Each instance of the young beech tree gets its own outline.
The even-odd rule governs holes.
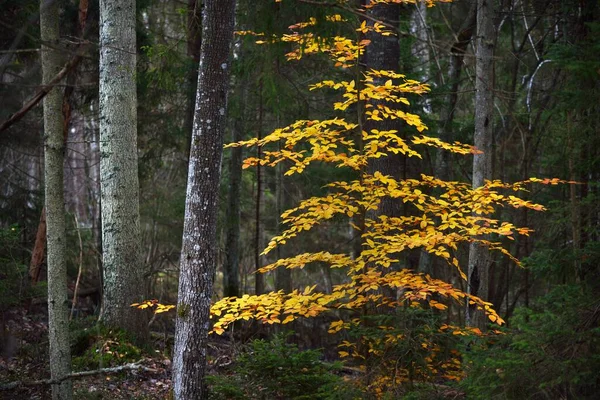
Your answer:
[[[279,291],[256,295],[223,298],[211,307],[211,316],[214,320],[212,332],[221,334],[233,321],[254,319],[270,324],[286,324],[300,317],[313,317],[329,311],[336,311],[335,315],[349,316],[330,323],[329,332],[335,333],[361,325],[365,309],[391,312],[404,306],[445,310],[449,302],[468,303],[484,312],[492,323],[504,323],[490,304],[445,282],[409,269],[389,268],[400,263],[399,255],[412,249],[420,249],[439,258],[466,280],[457,256],[459,246],[474,243],[513,258],[500,242],[481,238],[528,235],[530,230],[494,218],[497,207],[523,207],[543,211],[543,206],[515,197],[513,193],[525,190],[526,184],[534,182],[555,183],[559,180],[532,179],[512,184],[488,180],[476,189],[468,182],[447,181],[423,174],[417,179],[402,179],[368,167],[377,160],[394,155],[421,159],[420,149],[428,146],[463,155],[480,153],[474,146],[446,142],[422,134],[427,128],[419,116],[404,110],[410,103],[408,97],[425,94],[430,88],[393,70],[360,70],[360,62],[373,34],[395,35],[390,26],[370,19],[357,20],[355,11],[344,15],[331,14],[319,21],[315,18],[293,25],[291,33],[280,38],[268,38],[260,33],[259,43],[282,41],[291,43],[295,49],[287,54],[288,60],[299,60],[309,54],[323,54],[330,58],[339,72],[348,76],[346,80],[326,80],[313,84],[309,89],[339,92],[339,101],[333,103],[330,120],[299,120],[262,138],[234,143],[227,146],[260,146],[262,157],[245,159],[244,167],[256,166],[283,167],[286,175],[300,174],[313,163],[324,163],[351,170],[353,179],[328,183],[326,195],[308,198],[281,215],[285,229],[269,243],[263,253],[268,253],[307,230],[326,229],[332,224],[360,220],[360,226],[354,226],[361,239],[361,251],[357,254],[320,251],[280,259],[262,268],[261,273],[279,268],[300,269],[311,263],[321,263],[346,272],[346,278],[329,293],[318,292],[315,286],[289,292]],[[362,360],[375,351],[375,344],[364,338],[363,343],[342,342],[340,356]],[[357,39],[341,36],[330,38],[320,37],[311,29],[322,23],[339,23],[351,26]],[[415,210],[409,215],[389,215],[379,212],[382,202],[391,199],[400,201]],[[378,129],[365,121],[395,121],[410,134],[403,135],[396,129]],[[480,333],[480,329],[464,329],[446,325],[442,328],[457,334]],[[396,384],[406,377],[398,373],[394,378],[384,377],[384,384]],[[438,365],[450,374],[457,368]],[[393,336],[391,342],[402,340],[401,336]],[[238,34],[257,35],[253,31]],[[391,327],[378,326],[384,332]]]
[[[492,304],[441,281],[408,269],[390,269],[391,265],[400,262],[398,255],[405,251],[418,248],[443,260],[467,280],[456,255],[459,245],[476,244],[513,258],[498,240],[486,239],[530,234],[530,229],[495,219],[494,214],[498,207],[523,207],[543,211],[543,206],[515,197],[512,193],[525,190],[526,184],[534,182],[555,183],[559,180],[532,179],[512,184],[489,180],[474,189],[469,182],[446,181],[422,174],[419,179],[404,179],[367,168],[375,160],[396,155],[421,158],[420,149],[429,146],[464,155],[481,153],[473,146],[447,142],[420,134],[427,129],[419,116],[402,109],[410,104],[408,96],[425,94],[430,88],[392,70],[360,70],[358,66],[369,40],[337,36],[333,38],[319,37],[310,29],[320,23],[337,22],[351,24],[351,19],[333,13],[320,22],[315,18],[293,25],[291,34],[269,39],[293,43],[297,48],[287,55],[288,60],[298,60],[308,54],[325,54],[332,59],[336,67],[348,71],[349,80],[325,80],[311,85],[312,90],[340,91],[341,99],[333,104],[333,117],[326,120],[301,120],[261,138],[235,143],[228,146],[259,146],[263,148],[261,159],[248,158],[244,167],[259,165],[272,167],[281,163],[287,167],[286,175],[301,173],[312,163],[327,163],[354,171],[355,180],[330,182],[327,195],[304,200],[296,207],[283,213],[282,219],[287,228],[270,242],[264,252],[268,253],[303,232],[360,214],[364,216],[364,224],[354,227],[360,231],[362,250],[356,258],[344,253],[336,254],[325,251],[301,254],[279,260],[260,269],[265,272],[280,268],[301,268],[310,263],[324,263],[347,272],[347,279],[329,294],[315,291],[315,286],[286,293],[279,291],[256,296],[245,295],[239,298],[224,298],[212,306],[214,321],[213,332],[220,333],[235,320],[252,318],[268,323],[288,323],[296,318],[315,316],[329,310],[360,310],[365,307],[394,308],[407,305],[445,310],[449,301],[466,302],[483,311],[491,322],[502,324],[502,320],[492,308]],[[386,199],[397,199],[417,211],[411,215],[391,216],[376,212]],[[355,29],[361,34],[395,35],[387,24],[365,19],[356,23]],[[402,120],[405,129],[414,133],[408,140],[395,129],[379,130],[364,122]],[[331,324],[330,332],[337,332],[357,322],[340,320]],[[364,111],[357,116],[356,109]]]

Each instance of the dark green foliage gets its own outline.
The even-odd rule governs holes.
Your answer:
[[[19,258],[21,251],[20,238],[21,230],[18,225],[12,225],[5,229],[0,229],[0,310],[6,309],[34,296],[43,296],[45,292],[45,284],[39,284],[34,288],[31,287],[28,277],[28,267]]]
[[[351,329],[349,333],[351,342],[362,342],[370,348],[368,362],[376,369],[383,369],[379,373],[386,374],[385,368],[392,366],[397,372],[402,371],[403,379],[411,386],[414,381],[429,381],[441,378],[450,372],[439,366],[449,362],[460,343],[459,336],[455,335],[449,330],[441,330],[442,322],[438,314],[432,310],[426,310],[419,308],[409,307],[397,310],[392,314],[380,314],[363,317],[364,323]]]
[[[95,323],[95,318],[90,317],[86,319],[77,320],[71,324],[71,348],[73,356],[73,371],[89,370],[117,366],[130,362],[134,362],[139,360],[143,353],[142,349],[133,344],[133,340],[126,332],[107,328]]]
[[[596,399],[598,392],[597,388],[600,378],[600,302],[577,286],[563,286],[557,288],[542,298],[530,309],[523,308],[517,311],[512,321],[512,330],[494,340],[483,341],[472,346],[465,354],[468,359],[468,378],[462,383],[470,398],[477,399]]]
[[[356,397],[360,393],[354,393],[335,373],[341,367],[337,364],[328,364],[321,361],[321,353],[316,350],[300,351],[297,346],[286,342],[286,335],[277,335],[271,340],[254,340],[247,349],[237,360],[232,375],[209,376],[210,394],[210,399],[351,399]]]

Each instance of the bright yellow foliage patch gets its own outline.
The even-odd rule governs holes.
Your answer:
[[[340,94],[331,111],[333,118],[322,120],[300,120],[260,138],[230,144],[225,147],[262,147],[262,158],[247,158],[242,167],[284,165],[286,175],[301,173],[313,163],[326,163],[355,171],[356,180],[333,182],[327,185],[328,193],[324,196],[305,199],[298,206],[283,213],[281,219],[285,229],[270,241],[263,254],[268,253],[301,233],[315,228],[334,219],[351,224],[359,214],[365,222],[356,227],[361,238],[362,252],[354,258],[347,254],[335,254],[325,251],[301,254],[279,260],[262,268],[261,274],[279,268],[302,268],[311,263],[320,263],[346,271],[345,283],[334,286],[331,294],[318,292],[315,286],[286,293],[281,291],[219,300],[212,306],[213,332],[221,335],[233,321],[254,319],[268,324],[286,324],[300,317],[313,317],[332,310],[361,310],[367,306],[392,309],[401,306],[428,307],[442,311],[452,302],[463,304],[467,301],[485,312],[492,323],[504,323],[491,304],[466,293],[446,282],[406,269],[389,268],[399,263],[399,254],[409,249],[421,249],[443,260],[467,280],[456,255],[459,245],[475,242],[501,253],[519,263],[502,245],[500,238],[514,239],[515,235],[529,235],[531,230],[496,218],[496,210],[503,207],[524,208],[541,211],[544,207],[514,196],[532,183],[556,184],[565,182],[555,179],[532,179],[512,184],[490,180],[482,187],[473,189],[470,183],[454,181],[447,182],[424,174],[418,179],[401,179],[376,172],[368,174],[366,168],[372,160],[393,154],[421,158],[424,147],[434,147],[462,155],[481,153],[473,146],[456,142],[449,143],[421,134],[428,129],[419,116],[409,112],[410,97],[427,94],[429,87],[393,71],[371,70],[354,73],[355,80],[323,80],[309,86],[310,90],[324,90]],[[356,66],[369,41],[344,37],[320,38],[309,30],[319,22],[315,17],[290,26],[291,33],[278,38],[247,31],[238,34],[259,36],[258,43],[287,42],[295,46],[287,55],[288,60],[300,60],[306,55],[318,53],[328,55],[335,67],[346,69]],[[416,213],[400,217],[374,216],[385,198],[391,198],[409,204]],[[403,122],[403,135],[396,130],[363,130],[360,119],[374,121],[395,120]],[[340,357],[365,358],[357,343],[342,342]],[[448,379],[461,379],[460,362],[457,357],[447,365],[439,367]],[[365,21],[355,28],[360,33],[377,32],[386,35],[392,33],[380,24]],[[341,320],[330,323],[329,332],[334,334],[361,322]],[[478,330],[443,325],[455,335],[482,334]],[[326,17],[328,22],[350,23],[337,13]],[[423,343],[431,352],[432,366],[437,350]],[[397,335],[385,338],[390,343],[403,339]],[[382,375],[380,385],[395,384]],[[364,110],[360,118],[350,109]],[[389,0],[372,1],[370,3],[393,2]],[[496,239],[483,240],[484,236]],[[373,346],[369,352],[377,352]]]

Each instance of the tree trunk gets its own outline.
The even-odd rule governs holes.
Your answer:
[[[365,37],[371,42],[365,49],[364,63],[367,70],[388,70],[396,72],[399,68],[400,48],[398,37],[393,35],[385,36],[375,32],[368,32]],[[368,174],[379,172],[384,175],[388,175],[399,181],[406,178],[406,158],[400,154],[389,154],[384,157],[371,159],[366,169]],[[375,4],[369,11],[370,16],[377,20],[393,25],[397,25],[400,17],[400,9],[398,4]],[[376,211],[370,212],[366,215],[366,219],[377,219],[378,216],[383,215],[390,217],[400,217],[404,212],[402,200],[389,197],[384,197]],[[371,132],[374,128],[380,131],[395,130],[399,132],[404,128],[398,120],[386,119],[376,121],[365,119],[363,126],[364,131]],[[373,85],[384,85],[387,78],[374,78]],[[385,102],[371,101],[372,106],[376,107]],[[399,262],[389,268],[396,270],[400,268]],[[395,296],[395,291],[386,293],[389,296]]]
[[[430,78],[430,59],[429,36],[427,22],[427,12],[428,8],[425,0],[417,0],[412,9],[410,20],[410,33],[414,35],[415,41],[412,47],[412,52],[417,60],[417,64],[415,70],[418,74],[418,80],[422,82],[428,82]],[[424,113],[429,114],[432,112],[430,96],[426,96],[421,103]]]
[[[261,254],[265,247],[264,232],[264,228],[261,221],[264,215],[265,201],[264,197],[265,189],[265,168],[259,164],[256,166],[256,191],[255,214],[255,235],[254,239],[255,249],[254,257],[255,269],[254,275],[255,279],[255,294],[257,295],[265,293],[265,275],[257,271],[265,264],[263,262],[264,258]],[[262,140],[263,118],[264,109],[263,98],[263,82],[261,77],[258,88],[259,94],[258,118],[257,139]],[[257,145],[256,150],[257,154],[256,159],[262,159],[262,147]]]
[[[229,172],[230,175],[228,201],[226,219],[226,257],[223,274],[224,297],[236,296],[240,295],[239,280],[240,238],[240,207],[241,199],[242,175],[243,147],[232,147],[231,154]],[[246,122],[245,103],[247,99],[247,83],[241,83],[241,91],[238,109],[239,115],[236,119],[232,131],[232,141],[235,142],[242,140],[242,134],[245,130]]]
[[[284,172],[282,163],[278,163],[275,168],[276,168],[275,174],[276,178],[276,210],[277,232],[279,235],[284,229],[281,219],[281,216],[287,208],[286,206],[284,184]],[[290,293],[292,290],[292,273],[291,269],[281,267],[275,270],[275,290],[282,290],[286,293]],[[276,246],[276,255],[278,260],[284,258],[283,246]],[[330,268],[325,266],[326,273],[330,273]]]
[[[129,305],[143,299],[144,273],[141,261],[138,167],[137,156],[137,128],[136,63],[135,0],[100,0],[100,165],[103,262],[103,302],[100,320],[108,326],[125,329],[142,339],[147,333],[146,315]]]
[[[364,62],[367,69],[397,71],[399,67],[400,49],[398,37],[393,35],[385,36],[375,32],[368,32],[366,38],[371,41],[365,51]],[[396,179],[403,179],[404,173],[402,155],[389,154],[388,156],[370,160],[367,170],[370,175],[379,170],[383,175],[389,175]],[[399,4],[375,4],[370,10],[370,16],[377,20],[392,24],[397,24],[399,20]],[[390,217],[400,216],[402,212],[402,201],[390,198],[384,198],[377,212],[378,215],[386,215]],[[366,120],[363,125],[363,129],[368,132],[374,129],[383,130],[400,130],[398,120],[385,119],[381,121]],[[375,80],[374,85],[383,85],[387,78],[380,78]]]
[[[492,165],[493,89],[493,59],[495,38],[493,0],[478,0],[477,21],[475,104],[475,121],[474,146],[484,153],[474,155],[472,185],[474,189],[484,186],[485,180],[492,180]],[[488,248],[476,243],[471,243],[469,252],[467,293],[480,297],[485,301],[488,297],[488,281],[490,267],[492,259]],[[482,328],[486,326],[486,316],[481,312],[477,312],[467,305],[466,314],[466,324]]]
[[[47,231],[48,299],[50,370],[52,379],[59,379],[71,373],[71,359],[69,343],[66,247],[63,169],[65,148],[63,135],[62,94],[58,87],[53,87],[43,100],[44,116],[45,191],[45,200]],[[59,3],[52,0],[41,0],[40,5],[40,28],[42,44],[42,61],[43,85],[52,80],[61,68],[60,53],[52,48],[59,45]],[[52,400],[72,399],[72,384],[68,380],[52,385]]]
[[[197,88],[198,74],[198,68],[200,56],[201,36],[201,0],[188,0],[187,14],[187,52],[188,58],[191,64],[187,73],[186,92],[187,96],[185,118],[183,128],[185,133],[190,135],[190,139],[193,131],[193,121],[195,112],[195,100]],[[189,145],[192,142],[189,140],[186,150],[186,159],[189,159],[190,148]]]
[[[227,93],[229,82],[229,54],[232,38],[235,8],[235,0],[207,0],[204,5],[202,27],[202,41],[195,115],[189,166],[183,239],[181,257],[173,369],[174,395],[177,400],[200,399],[208,398],[205,381],[207,337],[209,325],[209,315],[216,260],[216,229],[220,172],[223,138],[226,122]]]
[[[464,56],[468,45],[471,41],[473,31],[476,25],[477,7],[475,3],[470,7],[467,17],[460,28],[455,41],[450,50],[451,55],[448,63],[447,84],[448,88],[440,109],[439,114],[438,136],[442,140],[450,143],[454,141],[452,135],[453,131],[452,127],[458,98],[458,92],[460,85],[460,76],[462,72]],[[419,270],[447,282],[451,281],[448,276],[446,267],[439,268],[435,256],[423,250],[421,254]],[[452,153],[446,150],[441,149],[437,151],[434,176],[442,180],[447,181],[451,180],[452,176],[452,165],[451,161]]]

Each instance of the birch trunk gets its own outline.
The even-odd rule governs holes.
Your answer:
[[[43,100],[44,118],[45,191],[45,202],[47,230],[48,301],[50,369],[52,379],[59,379],[71,373],[71,359],[69,343],[67,275],[66,265],[65,216],[63,180],[64,172],[63,166],[65,148],[63,135],[62,94],[58,87],[53,87]],[[61,69],[60,53],[52,48],[57,46],[59,41],[59,2],[52,0],[41,0],[40,5],[40,28],[42,44],[42,62],[43,84],[47,84]],[[52,386],[52,400],[72,399],[72,383],[67,380]]]
[[[103,298],[101,321],[109,326],[127,330],[142,339],[147,333],[145,314],[129,305],[143,298],[143,281],[144,275],[141,260],[138,166],[137,157],[137,126],[136,65],[135,0],[100,0],[100,163],[103,269]]]
[[[235,6],[235,0],[207,0],[204,4],[202,27],[202,40],[195,113],[190,156],[180,270],[175,343],[173,366],[174,394],[176,400],[207,399],[207,391],[205,381],[207,336],[209,327],[209,315],[216,262],[216,229],[223,136],[226,125],[227,92],[229,81],[229,54],[233,33]]]
[[[475,121],[474,146],[484,153],[474,155],[472,185],[474,189],[484,186],[485,180],[492,180],[493,102],[493,59],[495,39],[493,0],[478,0],[477,17],[476,68]],[[469,253],[467,292],[487,301],[488,295],[489,272],[492,260],[488,248],[472,242]],[[476,312],[467,305],[466,312],[466,324],[482,328],[486,326],[486,316],[481,312]]]

